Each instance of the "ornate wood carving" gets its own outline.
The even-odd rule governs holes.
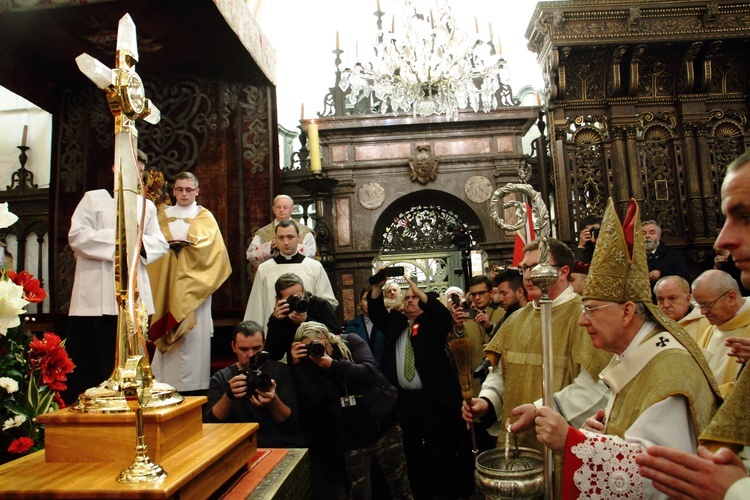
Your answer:
[[[557,148],[552,160],[560,164],[552,169],[559,175],[557,190],[571,205],[558,206],[559,234],[570,234],[576,219],[598,204],[597,196],[613,196],[620,210],[631,196],[643,205],[644,215],[659,219],[672,245],[710,245],[723,220],[719,208],[720,187],[727,163],[750,147],[750,134],[746,122],[750,90],[750,1],[703,1],[569,0],[565,2],[539,2],[527,32],[530,48],[537,53],[548,87]],[[572,133],[567,126],[577,118],[597,115],[611,125],[607,131],[595,127]],[[603,80],[594,68],[601,68],[605,79],[601,95],[594,84]]]

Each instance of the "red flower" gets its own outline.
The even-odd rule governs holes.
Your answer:
[[[45,357],[52,351],[60,347],[61,343],[61,339],[55,334],[51,332],[48,332],[44,334],[42,339],[34,337],[29,346],[29,358],[32,369],[39,369],[45,362]]]
[[[68,356],[64,349],[58,348],[49,352],[40,368],[43,384],[48,385],[53,391],[63,391],[68,388],[64,382],[67,380],[66,375],[73,370],[75,366]]]
[[[66,375],[73,370],[75,366],[68,356],[61,344],[61,339],[54,333],[48,332],[44,334],[42,339],[35,338],[30,345],[29,359],[32,369],[39,369],[42,377],[42,383],[49,386],[53,391],[63,391],[68,387],[64,383],[67,379]]]
[[[43,301],[47,296],[38,279],[31,279],[24,287],[24,292],[26,300],[32,303],[39,303]]]
[[[32,274],[26,271],[22,271],[17,274],[10,269],[7,273],[9,279],[19,286],[23,287],[26,300],[32,303],[38,303],[43,301],[47,296],[41,285],[39,280],[34,278]]]
[[[24,436],[18,438],[11,442],[8,448],[8,452],[14,454],[22,454],[28,452],[34,445],[34,441],[28,437]]]

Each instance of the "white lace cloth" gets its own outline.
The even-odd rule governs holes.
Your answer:
[[[586,437],[586,441],[573,446],[571,450],[574,455],[583,462],[583,466],[574,472],[574,483],[580,492],[579,499],[642,499],[644,493],[643,480],[639,473],[639,469],[634,459],[635,455],[644,451],[645,447],[635,443],[629,443],[618,437],[594,433],[584,430],[580,430]]]

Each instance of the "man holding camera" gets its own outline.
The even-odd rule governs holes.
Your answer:
[[[329,279],[321,263],[298,252],[300,237],[299,227],[295,221],[289,219],[279,222],[275,229],[276,233],[275,242],[278,253],[273,258],[262,263],[257,270],[247,305],[244,320],[249,320],[264,325],[274,310],[273,292],[276,281],[282,274],[293,273],[300,277],[305,288],[315,295],[328,301],[334,310],[338,306],[338,302],[334,295]]]
[[[455,295],[451,297],[451,311],[453,318],[453,338],[468,337],[471,345],[472,366],[478,366],[484,358],[484,347],[490,340],[496,324],[500,323],[506,311],[501,308],[494,309],[489,307],[492,299],[493,284],[486,275],[471,276],[469,281],[470,291],[473,297],[473,308],[465,309],[454,300]],[[481,380],[474,378],[473,383],[474,394],[478,395],[481,388]]]
[[[321,298],[306,292],[302,279],[294,273],[287,273],[279,276],[274,285],[276,302],[267,324],[268,337],[266,347],[272,359],[279,360],[290,350],[296,330],[300,324],[309,321],[316,321],[324,324],[333,333],[338,334],[342,331],[342,326],[333,308],[329,302]]]
[[[592,258],[601,224],[600,220],[594,216],[587,216],[580,223],[583,227],[579,235],[579,241],[577,246],[574,251],[574,260],[580,261],[587,264],[590,264]]]
[[[204,423],[227,423],[256,422],[260,424],[258,435],[258,447],[277,448],[304,447],[305,441],[299,423],[297,399],[290,368],[284,364],[271,360],[263,360],[267,355],[263,353],[264,335],[260,326],[255,322],[243,321],[234,328],[232,348],[237,357],[237,362],[215,373],[210,380],[207,405],[203,417]]]

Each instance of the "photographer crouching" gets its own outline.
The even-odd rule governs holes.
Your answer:
[[[299,425],[297,398],[290,368],[285,364],[268,359],[268,353],[264,351],[264,335],[260,325],[251,321],[243,321],[236,326],[233,333],[232,348],[237,357],[237,362],[215,373],[211,378],[207,395],[208,401],[203,417],[205,423],[232,423],[256,422],[261,425],[257,435],[259,448],[282,448],[305,447],[305,440]]]
[[[329,302],[306,291],[303,281],[299,276],[293,273],[287,273],[280,276],[275,283],[276,303],[272,314],[268,319],[266,349],[273,360],[281,360],[290,349],[298,326],[307,321],[316,321],[322,323],[331,331],[337,333],[342,331],[342,325],[333,308]]]
[[[326,492],[326,481],[336,483],[334,464],[340,463],[342,454],[348,480],[349,498],[371,499],[370,467],[372,458],[376,459],[381,468],[393,498],[406,499],[412,498],[400,429],[395,411],[398,391],[387,380],[378,367],[366,342],[355,334],[334,336],[324,324],[310,321],[301,324],[297,330],[291,352],[293,378],[300,396],[301,422],[310,448],[314,498],[335,498]]]

